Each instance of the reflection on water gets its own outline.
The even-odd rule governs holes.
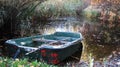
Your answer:
[[[80,21],[70,21],[72,22],[68,21],[54,21],[56,22],[51,22],[51,23],[45,26],[44,30],[44,34],[56,32],[55,31],[71,32],[78,32],[78,28],[81,24]]]
[[[82,57],[82,59],[87,61],[90,54],[92,54],[92,56],[95,60],[99,60],[107,57],[111,55],[112,53],[112,52],[116,51],[120,51],[120,46],[118,45],[114,46],[116,45],[96,45],[98,44],[91,45],[83,44],[84,47],[83,51],[81,59]],[[73,32],[79,32],[80,28],[80,26],[81,28],[83,23],[80,21],[53,21],[55,22],[51,22],[45,26],[44,30],[44,34],[49,34],[53,33],[57,31],[63,31],[70,32],[68,31]]]

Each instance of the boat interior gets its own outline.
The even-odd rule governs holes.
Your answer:
[[[61,33],[62,34],[58,33],[53,33],[55,34],[47,35],[42,35],[27,37],[15,39],[12,39],[12,41],[14,41],[17,45],[18,46],[34,47],[38,47],[45,44],[50,45],[54,45],[52,46],[57,45],[63,45],[67,43],[71,42],[81,37],[80,36],[78,33],[77,35],[75,34]]]

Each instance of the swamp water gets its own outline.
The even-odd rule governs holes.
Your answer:
[[[120,45],[105,45],[107,44],[103,45],[96,45],[98,44],[91,45],[85,44],[83,40],[83,49],[81,57],[81,60],[80,61],[84,60],[82,61],[87,62],[85,61],[89,62],[87,61],[91,62],[92,61],[93,62],[94,61],[98,62],[96,61],[100,61],[104,62],[105,59],[112,58],[112,56],[116,54],[116,53],[120,55]],[[48,23],[50,24],[46,24],[44,28],[44,33],[42,34],[50,34],[55,32],[58,31],[73,32],[79,32],[81,27],[82,27],[83,23],[83,22],[73,19],[72,20],[60,21],[52,21]],[[118,56],[118,57],[120,61],[120,56]],[[75,58],[78,59],[80,58]]]

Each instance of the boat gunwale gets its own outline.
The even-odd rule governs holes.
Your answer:
[[[63,45],[61,46],[63,47],[58,47],[58,46],[57,44],[57,48],[54,46],[56,45],[49,45],[47,44],[41,45],[41,47],[36,48],[38,47],[32,47],[20,45],[16,43],[17,42],[13,40],[15,40],[19,39],[17,40],[22,39],[22,38],[13,39],[9,40],[8,39],[5,43],[17,46],[17,47],[27,49],[25,48],[36,49],[41,48],[39,49],[43,48],[50,49],[63,49],[70,46],[80,42],[83,40],[82,34],[81,33],[77,33],[80,35],[80,38],[75,38],[77,39],[70,42],[66,43]],[[30,37],[36,38],[37,36],[42,37],[43,37],[48,35],[50,34],[48,34],[46,35],[39,35],[35,36],[25,37],[23,38],[32,38]],[[56,32],[53,34],[51,34],[50,35],[54,35],[56,33],[58,33]],[[71,32],[70,31],[70,33],[71,33]]]
[[[59,45],[64,47],[58,47],[58,45],[49,45],[49,44],[43,44],[43,45],[42,44],[40,48],[46,48],[46,49],[63,49],[63,48],[69,47],[69,46],[74,45],[75,43],[79,43],[81,41],[81,38],[77,39],[75,41],[69,42],[64,44],[64,45]],[[26,49],[26,48],[30,48],[30,49],[37,49],[37,47],[21,46],[21,45],[19,45],[14,41],[15,43],[8,43],[8,44],[10,44],[10,45],[14,45],[20,48],[23,48]],[[12,40],[9,40],[9,41],[12,41]],[[56,47],[57,46],[57,48]],[[6,42],[7,43],[7,42]],[[39,47],[38,48],[39,48]]]

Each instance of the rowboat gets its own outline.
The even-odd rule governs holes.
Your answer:
[[[7,54],[9,57],[13,57],[15,60],[15,58],[26,57],[30,59],[33,59],[42,60],[47,63],[52,64],[57,64],[64,60],[68,57],[72,55],[78,51],[80,51],[80,55],[82,51],[82,45],[81,40],[82,42],[82,37],[81,33],[67,32],[56,32],[52,34],[39,35],[27,37],[20,38],[7,40],[5,43],[5,47]]]

